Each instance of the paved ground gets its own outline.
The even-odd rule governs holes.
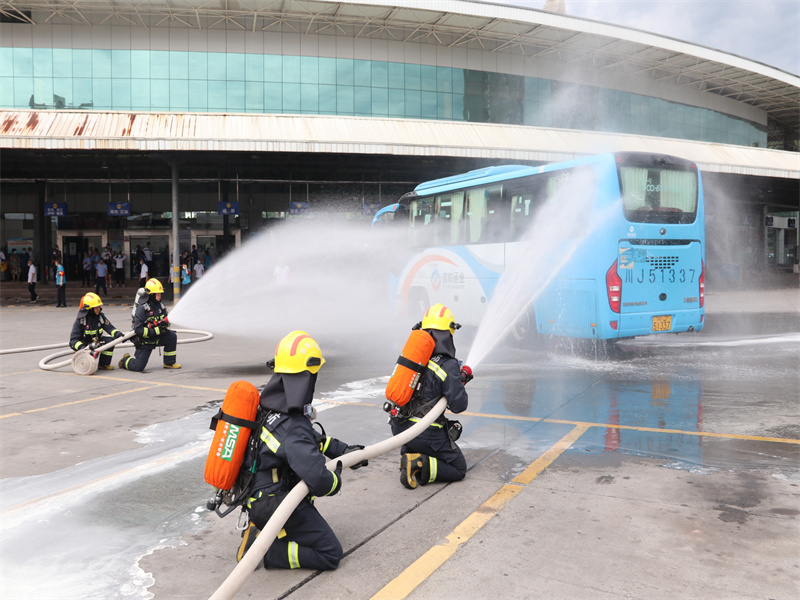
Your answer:
[[[347,553],[339,570],[328,573],[258,571],[248,579],[238,598],[387,598],[483,600],[488,597],[576,599],[771,598],[793,600],[800,597],[800,481],[773,469],[676,470],[664,468],[664,460],[613,453],[584,453],[581,445],[587,436],[580,422],[554,421],[537,430],[536,447],[520,449],[510,436],[502,451],[468,444],[469,477],[459,484],[405,490],[397,483],[396,456],[378,458],[367,468],[347,473],[342,494],[319,502],[320,510],[334,526]],[[213,343],[179,346],[179,359],[188,366],[180,371],[163,371],[155,355],[146,373],[111,372],[81,378],[68,371],[44,372],[34,366],[43,353],[2,356],[0,430],[2,478],[69,473],[70,481],[52,480],[44,496],[4,511],[3,520],[50,505],[77,490],[125,479],[136,467],[76,479],[70,468],[141,447],[135,433],[153,425],[188,418],[216,403],[233,380],[265,381],[263,344],[216,336]],[[140,567],[155,580],[147,590],[164,600],[207,598],[232,570],[239,537],[231,517],[200,514],[202,525],[177,546],[160,549],[140,560]],[[211,488],[202,485],[204,446],[178,468],[139,478],[111,497],[95,496],[94,517],[123,536],[127,514],[153,513],[169,538],[168,523],[204,504]],[[70,285],[70,309],[55,309],[53,285],[40,287],[41,302],[24,303],[25,284],[2,285],[0,316],[3,349],[52,343],[70,329],[78,297],[88,289]],[[799,291],[791,288],[707,294],[708,322],[724,322],[743,314],[770,315],[773,322],[797,324]],[[796,470],[798,443],[772,442],[732,433],[737,414],[716,422],[717,411],[706,410],[704,429],[721,437],[702,437],[705,455],[765,456]],[[323,414],[326,427],[344,439],[370,444],[386,437],[385,415],[374,400],[342,404]],[[349,362],[345,348],[326,347],[327,369],[317,396],[330,399],[347,382],[386,375],[379,355]],[[115,323],[125,323],[133,288],[109,289],[106,311]],[[526,424],[526,416],[466,415],[464,419],[496,419],[498,436]],[[492,396],[496,383],[484,378],[472,382],[475,398]],[[35,542],[44,546],[52,541],[45,511]],[[797,437],[797,423],[789,424],[786,437]],[[82,564],[84,577],[91,578],[94,569]],[[179,460],[169,454],[154,461]]]

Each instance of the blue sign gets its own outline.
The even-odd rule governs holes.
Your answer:
[[[380,209],[381,205],[380,203],[368,203],[364,202],[366,203],[362,203],[362,215],[374,215]]]
[[[52,216],[61,217],[67,215],[67,203],[58,203],[46,202],[44,205],[45,216]]]
[[[218,202],[218,214],[223,215],[238,215],[240,211],[239,206],[239,202]]]
[[[310,215],[310,202],[289,202],[289,215]]]
[[[108,216],[131,216],[130,206],[130,202],[108,202]]]

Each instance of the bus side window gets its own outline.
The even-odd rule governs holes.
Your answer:
[[[511,232],[509,238],[511,240],[518,240],[523,237],[534,217],[535,213],[545,200],[546,188],[546,181],[544,176],[533,176],[522,181],[520,185],[507,189],[505,194],[509,199],[509,205],[511,210],[510,221]]]
[[[463,192],[457,192],[449,194],[441,195],[436,197],[438,245],[451,245],[459,243],[461,238],[461,227],[463,211]]]
[[[487,204],[486,216],[482,225],[481,241],[487,243],[492,243],[506,241],[510,224],[509,219],[509,212],[505,203],[502,197],[502,188],[499,184],[485,189],[484,193]]]
[[[484,188],[467,190],[467,199],[466,203],[468,223],[468,236],[467,243],[477,243],[481,241],[482,227],[483,220],[487,212],[487,204],[484,195]]]
[[[434,211],[434,198],[425,198],[412,201],[410,206],[411,218],[411,240],[413,245],[421,247],[435,245]]]

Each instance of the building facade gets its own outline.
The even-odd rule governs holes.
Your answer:
[[[171,258],[192,245],[228,247],[285,218],[369,219],[371,212],[423,181],[486,165],[515,162],[537,164],[607,150],[655,149],[695,160],[706,175],[711,255],[742,270],[797,263],[800,78],[740,57],[648,33],[537,10],[459,1],[254,2],[217,9],[201,2],[118,3],[107,0],[68,2],[30,0],[0,3],[0,153],[0,244],[7,247],[35,245],[41,257],[55,244],[62,246],[72,276],[85,249],[109,244],[131,256],[150,241],[158,256],[156,274],[166,276]]]

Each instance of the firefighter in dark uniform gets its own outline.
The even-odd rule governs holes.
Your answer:
[[[258,467],[251,497],[248,502],[250,525],[244,534],[238,556],[239,560],[291,489],[302,479],[308,487],[311,494],[300,502],[265,555],[263,565],[268,568],[329,570],[336,569],[343,555],[342,547],[332,529],[313,505],[314,496],[332,496],[342,488],[341,460],[333,472],[326,468],[326,458],[336,458],[348,452],[363,448],[363,446],[350,446],[336,439],[317,433],[312,424],[316,412],[311,405],[318,371],[324,362],[318,343],[304,331],[293,331],[278,343],[274,360],[274,374],[262,391],[260,405],[268,413],[260,434],[261,441],[258,454]],[[363,461],[352,468],[367,464]]]
[[[76,320],[73,325],[70,338],[70,347],[75,351],[88,348],[92,350],[124,335],[121,331],[117,330],[102,311],[102,300],[97,294],[89,292],[83,296]],[[101,352],[99,360],[98,370],[113,370],[114,368],[111,364],[113,353],[113,348]],[[104,332],[108,333],[111,337],[103,335]]]
[[[133,327],[135,333],[134,342],[136,349],[133,357],[126,353],[119,362],[119,368],[134,371],[143,371],[147,365],[151,352],[158,346],[164,346],[163,360],[164,368],[171,369],[180,369],[181,365],[176,362],[177,349],[177,336],[175,332],[171,331],[166,307],[161,301],[161,296],[164,290],[161,283],[158,279],[152,278],[147,281],[144,287],[146,294],[142,295],[136,308]]]
[[[469,366],[461,367],[457,357],[452,335],[460,325],[456,324],[450,310],[442,304],[436,304],[428,309],[421,323],[414,326],[428,332],[436,343],[425,373],[421,392],[417,394],[390,419],[391,428],[394,435],[406,430],[431,410],[442,395],[447,398],[447,408],[454,413],[460,413],[467,409],[469,399],[464,385],[473,377]],[[435,482],[461,481],[466,475],[466,461],[461,450],[456,443],[461,431],[460,423],[448,420],[442,415],[416,438],[401,447],[400,479],[402,484],[409,489]]]

